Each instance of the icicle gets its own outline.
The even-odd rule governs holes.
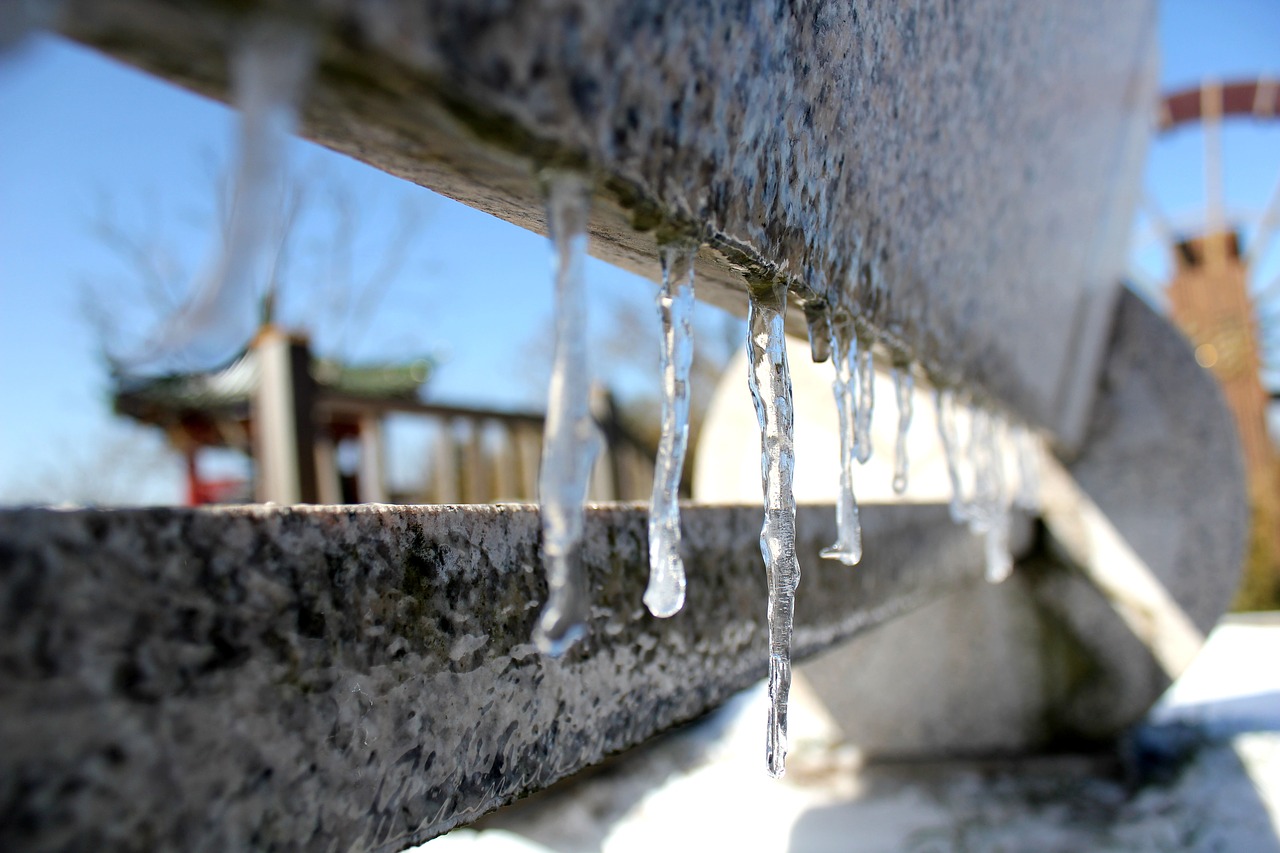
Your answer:
[[[1012,559],[1008,549],[1009,509],[1004,479],[1003,450],[1000,440],[999,420],[992,413],[974,406],[971,410],[970,456],[975,475],[975,486],[970,519],[971,530],[985,536],[986,579],[993,584],[1007,579],[1012,567]]]
[[[1029,512],[1036,512],[1040,509],[1039,493],[1040,489],[1039,476],[1039,451],[1035,437],[1029,429],[1024,426],[1019,426],[1014,431],[1013,439],[1018,465],[1018,475],[1019,487],[1014,500],[1014,505],[1020,509]]]
[[[1000,583],[1008,578],[1012,570],[1012,556],[1009,549],[1009,520],[1007,510],[1001,510],[994,515],[985,533],[985,575],[988,582],[993,584]]]
[[[583,270],[586,252],[589,193],[584,179],[577,174],[556,172],[546,176],[549,232],[554,246],[555,313],[555,348],[539,482],[544,548],[547,564],[548,597],[534,632],[534,641],[543,652],[558,657],[585,633],[589,605],[580,552],[584,518],[584,506],[593,463],[602,441],[589,409],[589,375],[586,344],[586,299]]]
[[[964,515],[972,532],[981,533],[987,529],[988,516],[986,511],[990,501],[991,485],[990,476],[991,470],[986,453],[987,447],[986,434],[991,423],[987,412],[971,402],[968,407],[969,430],[966,454],[973,478],[973,492],[966,498],[964,506]]]
[[[952,521],[958,524],[966,522],[967,517],[962,484],[960,477],[958,456],[959,452],[955,418],[955,392],[948,389],[935,389],[934,394],[935,412],[939,437],[942,445],[952,493],[949,508]]]
[[[1001,420],[991,415],[991,425],[986,439],[988,444],[987,454],[990,471],[988,476],[991,492],[987,511],[988,519],[985,544],[986,578],[990,583],[1000,583],[1008,577],[1012,569],[1012,558],[1009,548],[1010,504],[1003,462],[1005,429]]]
[[[860,522],[853,484],[856,457],[855,423],[857,412],[857,401],[855,396],[856,372],[856,339],[852,324],[846,321],[832,324],[830,328],[831,339],[830,346],[836,375],[832,385],[839,421],[840,467],[840,490],[837,505],[837,542],[821,552],[821,557],[839,560],[846,565],[855,565],[860,561],[862,553]]]
[[[825,301],[819,300],[805,303],[804,307],[812,362],[817,363],[825,362],[831,357],[832,349],[832,331],[830,310]]]
[[[987,510],[991,501],[992,486],[991,475],[992,469],[987,456],[988,444],[986,438],[991,426],[990,416],[985,410],[971,402],[968,407],[969,425],[967,452],[970,467],[973,473],[973,492],[962,504],[962,515],[967,519],[970,529],[977,534],[987,531],[989,519]]]
[[[776,778],[784,773],[787,744],[787,707],[791,676],[790,654],[795,591],[801,574],[795,551],[794,450],[792,389],[783,335],[787,292],[781,284],[751,293],[748,323],[749,382],[761,433],[761,460],[765,518],[759,542],[768,575],[769,677],[770,707],[766,748],[767,771]]]
[[[892,374],[898,411],[898,422],[895,449],[894,474],[892,485],[895,493],[901,495],[905,493],[908,482],[908,470],[909,466],[906,443],[912,417],[912,394],[914,386],[914,378],[908,365],[894,367]]]
[[[865,464],[872,455],[872,440],[871,429],[874,407],[874,359],[871,341],[857,340],[855,354],[857,362],[856,376],[859,390],[855,421],[855,452],[859,463]]]
[[[1012,568],[1012,558],[1009,549],[1010,503],[1003,462],[1003,435],[1007,432],[1003,420],[974,404],[969,405],[969,432],[965,453],[973,478],[973,492],[966,498],[959,468],[959,444],[957,435],[954,391],[937,389],[934,394],[938,431],[944,451],[952,492],[950,510],[953,521],[967,524],[973,533],[984,537],[985,572],[988,582],[997,583],[1007,578]]]
[[[685,598],[686,580],[679,550],[681,535],[678,499],[689,430],[689,376],[693,353],[691,318],[694,296],[694,262],[696,247],[673,246],[662,249],[663,281],[657,304],[663,329],[663,345],[660,358],[662,381],[662,429],[655,470],[648,525],[650,577],[643,601],[654,616],[669,617],[681,610]]]
[[[230,207],[225,233],[215,260],[190,299],[137,359],[126,359],[133,370],[172,369],[172,358],[208,365],[228,357],[249,340],[258,321],[255,299],[266,286],[272,243],[280,238],[282,185],[285,178],[288,141],[297,124],[297,106],[314,61],[311,35],[293,26],[272,22],[257,25],[241,42],[232,64],[234,102],[239,111],[239,132]]]

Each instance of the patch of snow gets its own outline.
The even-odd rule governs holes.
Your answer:
[[[1229,617],[1211,635],[1195,664],[1168,692],[1132,737],[1139,746],[1175,744],[1173,751],[1154,756],[1169,765],[1164,778],[1136,779],[1118,772],[1118,756],[1071,756],[993,763],[951,762],[921,765],[862,765],[856,752],[835,744],[835,728],[798,684],[790,715],[792,751],[785,780],[770,779],[760,770],[760,721],[769,697],[763,684],[744,692],[702,721],[640,748],[576,785],[543,793],[536,806],[520,807],[486,817],[484,831],[458,830],[435,841],[422,853],[517,853],[575,851],[645,853],[662,844],[680,850],[900,851],[994,850],[1077,851],[1280,851],[1280,666],[1280,613]]]

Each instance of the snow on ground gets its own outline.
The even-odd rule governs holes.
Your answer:
[[[707,719],[581,774],[577,779],[484,818],[476,828],[457,830],[420,848],[420,853],[535,853],[539,851],[627,853],[655,850],[925,851],[1238,851],[1280,853],[1280,613],[1229,617],[1211,635],[1200,657],[1129,737],[1119,754],[1045,757],[1016,761],[861,766],[854,752],[832,744],[830,731],[801,695],[793,698],[792,749],[785,780],[773,781],[764,774],[765,695],[762,685],[743,693]]]

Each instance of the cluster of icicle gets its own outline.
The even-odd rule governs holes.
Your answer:
[[[555,352],[550,386],[539,487],[548,596],[534,633],[535,642],[547,655],[560,656],[584,634],[590,605],[580,555],[585,514],[585,502],[593,463],[603,443],[589,410],[589,371],[587,358],[584,266],[586,254],[589,190],[584,178],[572,172],[555,172],[545,175],[549,230],[553,246],[553,275],[555,283]],[[697,245],[672,245],[662,251],[663,281],[656,303],[664,337],[660,357],[662,380],[662,428],[649,516],[650,579],[643,601],[656,617],[670,617],[683,607],[686,582],[680,549],[681,535],[678,498],[688,440],[689,376],[692,360],[693,260]]]
[[[584,632],[590,604],[580,558],[587,485],[601,439],[589,411],[583,266],[586,254],[589,189],[581,175],[557,172],[545,176],[556,298],[555,357],[549,396],[540,485],[544,549],[547,560],[548,597],[535,631],[535,641],[548,655],[561,656]],[[794,599],[800,576],[795,533],[796,509],[793,491],[795,457],[792,388],[784,336],[788,291],[778,283],[753,287],[750,295],[747,342],[750,387],[761,437],[761,480],[765,506],[760,546],[768,578],[769,694],[766,765],[771,776],[784,774]],[[661,325],[662,429],[648,524],[650,577],[643,601],[655,617],[671,617],[684,606],[686,579],[680,552],[681,534],[678,495],[687,444],[696,244],[666,246],[662,251],[662,285],[656,302]],[[961,446],[954,391],[935,391],[937,422],[952,488],[951,516],[985,537],[986,575],[994,583],[1010,574],[1009,517],[1012,506],[1035,507],[1037,449],[1031,433],[970,402],[965,445]],[[840,453],[837,540],[821,554],[851,566],[861,561],[863,547],[854,485],[856,468],[871,459],[874,400],[874,339],[856,322],[854,311],[822,309],[807,316],[814,360],[832,359],[835,370],[833,389],[839,422]],[[914,381],[911,363],[898,358],[892,369],[898,417],[893,482],[895,493],[904,494],[908,484],[907,438],[912,419]],[[1020,468],[1016,495],[1006,479],[1003,446],[1013,440]]]
[[[938,388],[934,393],[937,424],[952,491],[950,511],[954,521],[985,537],[986,578],[995,583],[1008,577],[1013,565],[1008,543],[1011,509],[1036,510],[1038,483],[1038,448],[1030,430],[972,402],[967,405],[968,441],[960,445],[955,391]],[[837,310],[809,316],[811,347],[818,361],[830,356],[834,366],[833,392],[837,409],[840,444],[840,485],[837,503],[837,542],[822,551],[822,556],[855,566],[862,557],[861,529],[854,488],[856,464],[866,464],[872,453],[870,426],[874,407],[874,341],[867,333],[860,334],[849,311]],[[913,415],[914,377],[910,363],[899,359],[891,370],[898,413],[892,486],[895,494],[904,494],[908,484],[907,438]],[[1013,492],[1005,471],[1004,448],[1012,443],[1018,463],[1017,490]]]
[[[573,173],[556,171],[545,176],[555,287],[555,349],[539,485],[548,596],[533,635],[538,647],[551,656],[561,656],[584,632],[590,606],[580,557],[589,473],[601,443],[589,411],[583,266],[586,252],[589,193],[584,178]],[[794,593],[800,576],[795,544],[793,414],[790,377],[783,335],[787,290],[780,284],[752,294],[749,318],[750,388],[754,398],[762,439],[762,481],[766,506],[760,544],[769,578],[770,709],[767,761],[770,774],[781,775],[786,751],[786,721]],[[662,254],[663,281],[657,304],[662,330],[662,429],[649,520],[650,579],[643,601],[656,617],[671,617],[683,607],[686,583],[682,559],[678,495],[688,438],[689,374],[692,358],[693,263],[697,245],[666,246]]]
[[[985,537],[986,579],[995,584],[1009,577],[1012,567],[1009,545],[1010,512],[1015,507],[1029,511],[1038,510],[1038,449],[1032,433],[1022,425],[1011,425],[1005,418],[971,402],[967,406],[968,436],[962,452],[958,426],[956,392],[938,388],[934,393],[938,434],[944,450],[952,494],[949,511],[954,522],[967,524],[974,533]],[[1016,491],[1011,488],[1006,472],[1004,448],[1011,444],[1015,450],[1018,470]],[[962,465],[962,453],[967,460],[967,477]]]

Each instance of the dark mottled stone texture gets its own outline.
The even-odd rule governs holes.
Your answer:
[[[686,608],[668,621],[651,618],[640,602],[647,576],[646,514],[638,508],[597,509],[589,514],[585,552],[594,604],[590,636],[559,662],[538,655],[528,638],[545,595],[536,510],[520,507],[374,508],[254,508],[101,512],[25,510],[0,512],[0,849],[394,850],[419,842],[707,710],[764,674],[766,665],[765,584],[758,548],[760,508],[697,508],[685,512],[685,534],[690,578]],[[802,656],[928,600],[981,571],[980,543],[947,522],[945,507],[865,507],[867,559],[856,571],[816,557],[835,532],[831,508],[802,508],[799,551],[805,573],[797,605],[796,652]]]
[[[72,35],[200,91],[225,94],[225,53],[253,9],[274,8],[312,24],[321,35],[323,63],[305,108],[305,133],[325,144],[526,227],[545,230],[534,171],[547,164],[576,165],[596,174],[593,253],[657,279],[656,235],[683,230],[708,241],[699,259],[700,297],[743,311],[744,275],[786,279],[795,294],[850,300],[882,336],[943,377],[985,390],[1071,446],[1082,434],[1111,300],[1124,272],[1126,239],[1155,95],[1154,2],[839,2],[595,0],[513,3],[503,0],[322,0],[248,3],[70,0],[64,26]]]

